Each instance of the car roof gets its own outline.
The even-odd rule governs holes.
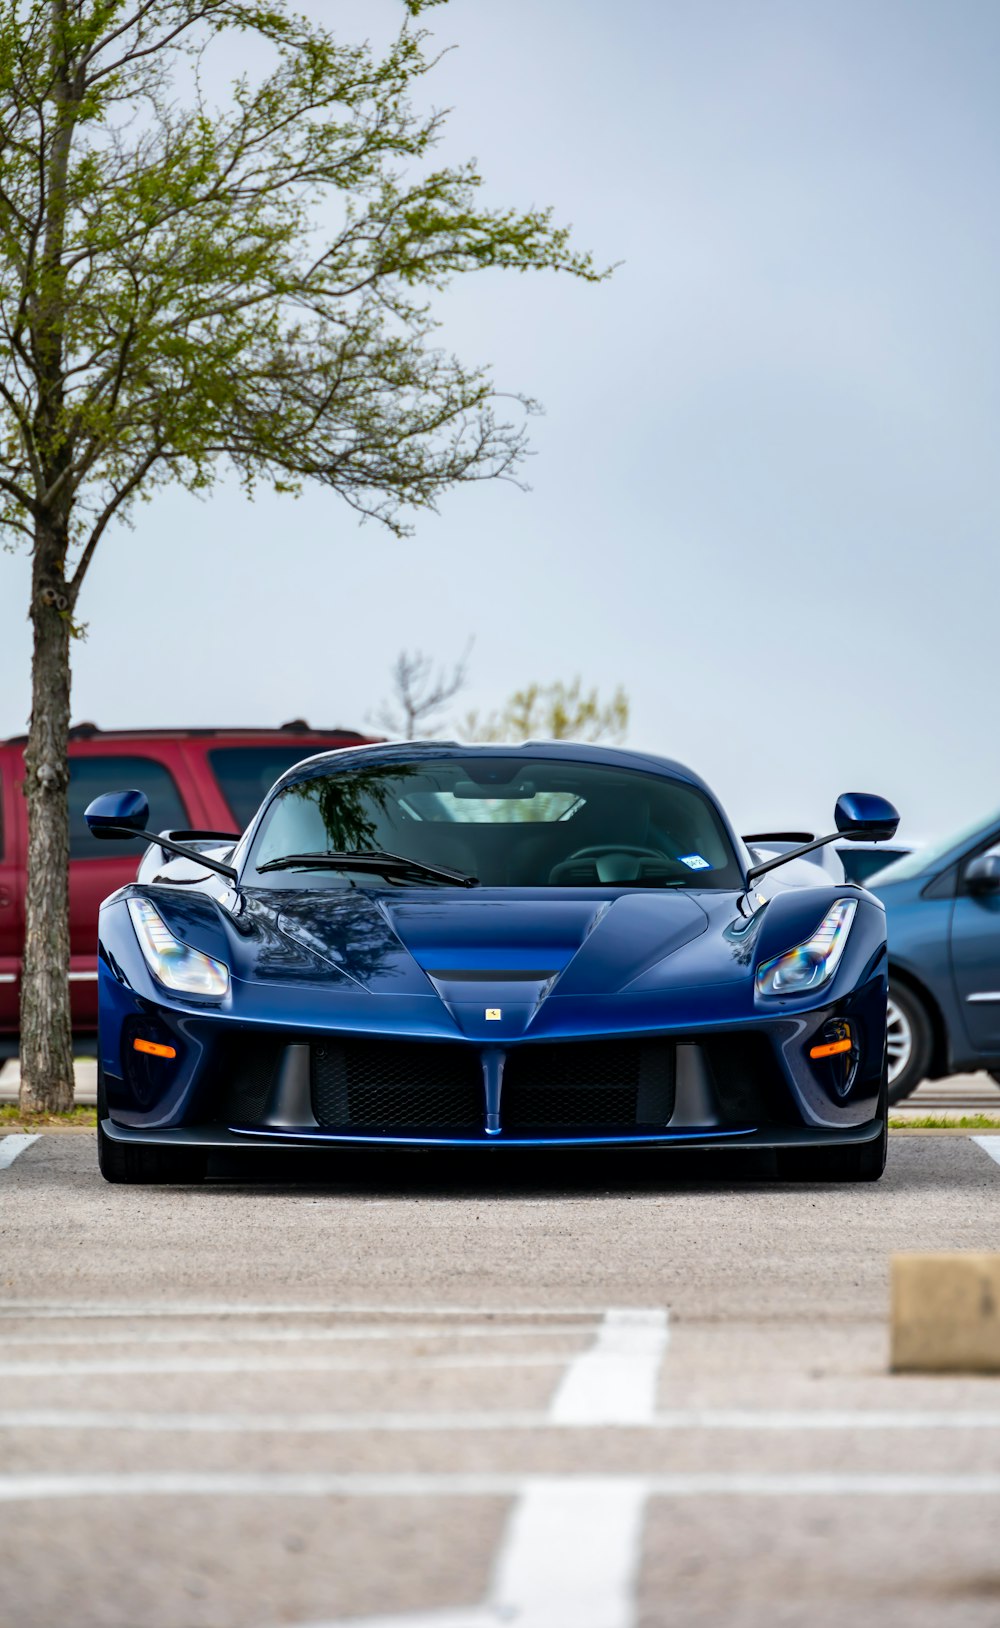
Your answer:
[[[718,806],[718,800],[703,779],[688,767],[674,760],[627,748],[563,741],[531,741],[520,743],[469,743],[434,740],[375,743],[315,754],[289,769],[276,784],[281,785],[320,775],[330,767],[342,772],[346,769],[377,764],[464,760],[473,757],[485,760],[523,757],[526,761],[560,759],[570,762],[604,765],[655,773],[685,782],[701,790]]]

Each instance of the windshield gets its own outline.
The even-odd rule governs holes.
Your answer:
[[[272,887],[420,886],[417,875],[360,873],[308,865],[308,855],[383,852],[429,866],[445,867],[493,887],[552,887],[585,886],[740,888],[744,882],[736,855],[714,804],[698,788],[663,776],[561,759],[507,759],[486,757],[386,764],[306,779],[283,789],[273,800],[254,839],[246,880]],[[292,855],[302,862],[267,870]],[[427,885],[440,887],[448,882],[427,877]]]
[[[878,873],[877,882],[879,887],[885,882],[910,879],[935,868],[939,862],[953,852],[973,843],[977,837],[986,838],[992,830],[1000,826],[1000,809],[987,819],[980,818],[937,842],[924,846],[888,865]]]

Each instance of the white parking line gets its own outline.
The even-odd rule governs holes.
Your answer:
[[[595,1324],[602,1314],[602,1309],[594,1306],[558,1307],[491,1306],[483,1304],[472,1306],[383,1305],[370,1303],[314,1303],[139,1302],[133,1303],[70,1302],[64,1303],[23,1299],[0,1300],[0,1316],[51,1319],[93,1319],[189,1317],[194,1318],[285,1316],[374,1316],[392,1318],[445,1319],[463,1317],[541,1319],[551,1324],[583,1319]]]
[[[0,1474],[0,1502],[149,1497],[254,1497],[285,1498],[346,1497],[430,1498],[515,1497],[489,1597],[483,1606],[353,1620],[353,1628],[495,1628],[515,1622],[519,1628],[634,1628],[642,1526],[648,1497],[891,1497],[981,1497],[1000,1495],[1000,1475],[684,1473],[654,1475],[524,1476],[505,1474],[393,1474],[167,1472],[166,1473]],[[342,1620],[324,1628],[352,1628]]]
[[[208,1358],[79,1359],[0,1362],[0,1378],[38,1378],[164,1374],[254,1374],[292,1372],[305,1373],[395,1371],[403,1369],[479,1369],[565,1366],[567,1359],[566,1351],[525,1354],[469,1352],[448,1356],[429,1356],[402,1353],[396,1358],[347,1357],[343,1358],[306,1355],[259,1356]]]
[[[581,1477],[569,1481],[564,1477],[531,1481],[512,1513],[496,1570],[490,1603],[500,1621],[515,1621],[519,1628],[630,1628],[647,1489],[638,1480]]]
[[[164,1472],[0,1473],[0,1503],[95,1497],[304,1497],[450,1498],[518,1496],[540,1482],[569,1490],[583,1478],[592,1486],[635,1487],[638,1495],[686,1498],[713,1496],[786,1497],[900,1496],[949,1497],[1000,1496],[1000,1473],[704,1472],[658,1473],[644,1476],[618,1475],[543,1477],[503,1473],[438,1473],[236,1472],[182,1471]]]
[[[1000,1429],[1000,1410],[832,1409],[701,1409],[660,1410],[649,1422],[648,1428],[666,1430],[694,1430],[788,1432],[987,1430]]]
[[[18,1133],[5,1135],[0,1142],[0,1170],[8,1168],[28,1146],[39,1140],[39,1135]]]
[[[589,1350],[571,1360],[550,1404],[549,1417],[554,1424],[583,1424],[646,1423],[653,1414],[659,1370],[668,1340],[667,1311],[650,1309],[608,1309],[594,1344]]]
[[[891,1432],[1000,1430],[1000,1410],[805,1410],[683,1409],[660,1411],[641,1421],[554,1421],[550,1414],[532,1410],[277,1412],[187,1412],[64,1408],[0,1409],[0,1430],[36,1430],[198,1434],[241,1434],[460,1433],[594,1429],[615,1429],[666,1432]]]
[[[567,1484],[565,1477],[532,1481],[512,1510],[488,1598],[483,1605],[369,1617],[311,1625],[315,1628],[495,1628],[499,1624],[517,1623],[517,1628],[631,1628],[635,1617],[634,1596],[646,1492],[642,1482],[630,1479],[617,1482],[581,1477]]]
[[[493,1430],[535,1430],[546,1426],[545,1414],[529,1410],[486,1412],[408,1412],[250,1413],[166,1413],[126,1410],[29,1408],[0,1410],[0,1430],[73,1430],[127,1432],[218,1434],[308,1434],[484,1431]]]
[[[1000,1136],[979,1135],[972,1138],[975,1143],[984,1149],[994,1161],[1000,1164]]]
[[[96,1347],[199,1345],[326,1343],[376,1342],[380,1343],[413,1340],[484,1339],[578,1337],[600,1327],[597,1323],[511,1325],[484,1323],[473,1325],[397,1324],[393,1327],[357,1323],[324,1328],[259,1328],[222,1324],[217,1330],[172,1328],[135,1331],[56,1333],[29,1332],[3,1333],[0,1337],[4,1349],[22,1344],[33,1349],[86,1346],[89,1350]]]

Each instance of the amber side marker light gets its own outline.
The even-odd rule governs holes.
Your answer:
[[[815,1046],[810,1049],[809,1056],[813,1059],[823,1059],[848,1052],[852,1049],[853,1041],[849,1038],[839,1040]]]
[[[177,1053],[174,1047],[153,1042],[137,1037],[133,1042],[134,1049],[138,1052],[156,1057],[168,1059],[176,1058]]]

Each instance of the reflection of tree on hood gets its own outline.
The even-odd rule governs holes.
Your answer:
[[[375,979],[404,978],[409,974],[408,957],[390,923],[379,907],[362,898],[353,888],[346,892],[304,890],[276,895],[256,893],[247,908],[263,941],[257,964],[257,975],[282,980],[329,978],[331,966],[363,985]]]

